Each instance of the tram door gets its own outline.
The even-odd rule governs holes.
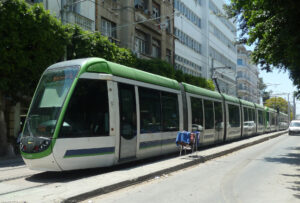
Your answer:
[[[220,142],[223,141],[224,137],[224,125],[223,110],[222,103],[220,102],[214,102],[215,121],[215,138],[216,142]]]
[[[135,158],[136,157],[137,137],[136,104],[135,95],[135,90],[133,85],[121,84],[119,83],[118,87],[119,89],[119,98],[120,120],[120,149],[119,153],[120,161],[128,159]]]

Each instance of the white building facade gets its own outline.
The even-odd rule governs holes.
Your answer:
[[[247,51],[244,46],[238,46],[237,48],[238,52],[237,67],[237,89],[238,87],[237,96],[240,98],[251,102],[260,103],[260,96],[258,87],[259,75],[258,67],[255,64],[251,63],[251,61],[250,57],[251,51]]]
[[[81,27],[86,30],[93,31],[95,30],[95,3],[94,1],[72,0],[27,0],[27,2],[32,3],[43,3],[45,9],[49,10],[49,11],[65,24],[75,24]]]
[[[229,20],[225,17],[223,7],[225,2],[222,0],[174,0],[174,17],[175,50],[175,68],[181,70],[185,73],[203,77],[207,79],[211,79],[213,74],[217,77],[217,81],[221,92],[236,96],[236,71],[237,53],[235,43],[234,45],[236,34],[236,26]]]

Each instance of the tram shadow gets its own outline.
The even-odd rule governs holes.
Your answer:
[[[300,199],[300,153],[300,147],[291,147],[287,148],[289,151],[293,151],[292,153],[288,153],[279,157],[269,157],[264,159],[268,162],[276,162],[280,164],[287,164],[292,166],[293,167],[297,167],[297,169],[295,171],[295,173],[288,173],[280,174],[287,178],[286,179],[288,184],[287,189],[289,189],[295,191],[294,197],[295,197],[298,199]]]
[[[124,171],[128,170],[149,164],[166,159],[170,159],[170,158],[178,156],[178,154],[172,153],[173,154],[161,155],[163,156],[152,157],[147,159],[139,160],[114,166],[97,168],[87,169],[74,170],[70,171],[54,172],[42,172],[25,178],[25,180],[32,182],[41,183],[65,183],[82,179],[94,176],[105,174],[116,171]]]
[[[25,166],[25,164],[21,157],[17,156],[19,157],[16,157],[8,159],[3,159],[5,158],[1,159],[0,157],[0,168],[11,167]]]

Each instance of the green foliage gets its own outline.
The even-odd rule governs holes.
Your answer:
[[[28,6],[28,4],[20,0],[12,0],[4,2],[0,2],[0,86],[0,90],[7,96],[15,98],[21,95],[31,95],[41,74],[46,67],[55,62],[61,60],[65,52],[64,47],[66,44],[67,36],[60,22],[53,17],[39,4],[32,6]]]
[[[66,55],[68,60],[73,59],[89,57],[100,57],[113,62],[140,69],[149,72],[167,77],[198,86],[214,90],[213,83],[202,78],[184,74],[180,71],[175,71],[173,67],[165,61],[158,59],[145,60],[143,59],[137,59],[131,51],[127,49],[119,47],[97,32],[93,33],[83,30],[79,27],[70,25],[64,26],[55,17],[50,15],[49,11],[46,11],[41,4],[28,5],[24,0],[12,0],[8,1],[0,1],[0,91],[6,96],[12,97],[15,100],[19,100],[21,96],[26,95],[31,96],[42,73],[49,65],[63,60]]]
[[[173,79],[177,80],[179,82],[183,82],[208,89],[211,90],[215,90],[214,83],[210,80],[206,80],[205,78],[193,76],[188,74],[183,73],[181,70],[176,70],[167,62],[163,60],[159,59],[149,59],[151,60],[145,59],[136,59],[136,64],[134,67],[141,70],[156,74]]]
[[[115,44],[110,42],[108,39],[97,32],[95,33],[91,33],[87,31],[82,30],[79,26],[72,27],[74,26],[70,26],[66,29],[72,42],[68,45],[67,52],[67,60],[73,59],[89,57],[100,57],[110,61],[118,63],[129,66],[133,66],[136,62],[136,59],[129,49],[121,48]]]
[[[281,1],[267,0],[231,0],[231,5],[226,7],[229,17],[235,17],[241,30],[240,41],[249,45],[256,45],[256,46],[252,55],[253,61],[261,65],[262,69],[269,71],[274,67],[285,70],[289,70],[291,78],[298,89],[298,94],[300,97],[300,20],[300,1],[290,0]]]
[[[265,106],[272,108],[276,110],[279,109],[280,113],[281,112],[287,113],[288,111],[288,102],[284,99],[281,97],[273,97],[267,100],[266,101]]]
[[[173,79],[175,79],[175,71],[173,67],[168,63],[167,62],[160,59],[136,59],[136,63],[134,66],[135,68],[148,72],[155,74],[156,74]]]

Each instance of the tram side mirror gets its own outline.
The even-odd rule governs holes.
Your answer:
[[[203,127],[201,125],[193,124],[192,125],[192,131],[195,132],[193,131],[198,131],[203,132]]]

